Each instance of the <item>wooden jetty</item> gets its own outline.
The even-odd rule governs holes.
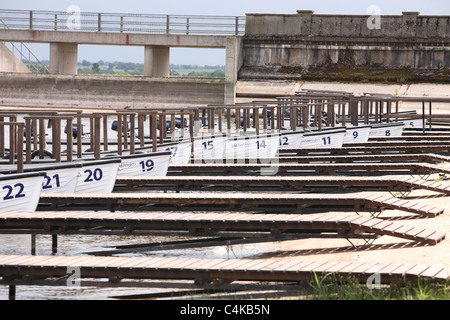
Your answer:
[[[139,235],[158,234],[158,231],[164,231],[166,235],[170,231],[184,231],[188,233],[173,233],[178,236],[204,236],[249,238],[250,242],[255,241],[251,238],[270,237],[270,241],[282,240],[283,236],[291,235],[291,239],[306,233],[309,237],[319,236],[323,233],[335,233],[335,236],[343,238],[370,238],[369,234],[374,234],[378,236],[387,235],[433,245],[438,243],[445,239],[446,232],[442,232],[421,227],[414,227],[405,223],[352,214],[269,214],[235,213],[203,213],[133,212],[129,213],[101,211],[102,212],[86,211],[46,211],[30,213],[23,212],[5,213],[0,213],[0,232],[12,233],[69,234],[116,234]]]
[[[404,154],[413,153],[441,153],[447,155],[449,154],[450,144],[445,144],[430,142],[429,144],[418,146],[414,145],[402,146],[391,145],[389,146],[371,146],[367,147],[353,146],[346,147],[345,145],[340,148],[303,149],[280,149],[279,154],[295,154],[299,155],[310,154],[374,154],[393,153],[397,154],[406,153]]]
[[[279,157],[271,159],[229,159],[224,163],[193,163],[185,165],[170,165],[168,177],[118,177],[116,186],[158,188],[158,192],[150,190],[99,194],[42,194],[38,211],[31,213],[14,212],[0,215],[0,233],[32,234],[32,256],[0,255],[0,284],[9,285],[11,294],[16,285],[67,285],[68,267],[77,266],[87,283],[102,286],[180,286],[187,280],[192,287],[211,287],[246,282],[286,284],[293,283],[332,273],[339,279],[346,279],[349,275],[364,283],[376,272],[383,283],[424,278],[439,282],[447,281],[450,273],[449,268],[409,264],[326,261],[305,261],[294,259],[222,259],[62,256],[35,256],[36,234],[52,235],[52,247],[56,249],[58,236],[63,234],[144,235],[186,236],[193,239],[163,243],[166,249],[183,248],[229,244],[275,241],[312,237],[325,238],[363,239],[368,246],[373,240],[386,235],[424,245],[436,245],[445,239],[447,232],[412,226],[405,222],[376,218],[383,210],[397,210],[423,217],[433,218],[443,213],[443,208],[389,196],[385,193],[356,193],[304,192],[312,188],[316,191],[322,188],[384,188],[392,193],[419,188],[449,195],[450,189],[445,182],[426,181],[409,175],[425,176],[435,172],[449,174],[450,131],[437,130],[448,124],[449,116],[430,112],[432,103],[449,103],[450,99],[425,97],[411,98],[367,94],[359,97],[344,92],[302,91],[291,96],[277,97],[269,101],[254,101],[242,104],[159,109],[149,108],[87,113],[81,110],[31,110],[0,112],[0,155],[23,171],[23,162],[31,163],[33,156],[41,157],[47,152],[46,145],[52,143],[52,157],[55,162],[70,161],[74,158],[94,157],[98,159],[112,152],[122,154],[141,152],[146,148],[155,151],[167,141],[175,141],[185,135],[191,140],[207,131],[211,133],[244,134],[279,133],[287,129],[321,130],[349,124],[401,122],[402,118],[423,120],[420,129],[405,130],[405,136],[394,138],[371,137],[366,143],[346,143],[342,148],[300,149],[279,149]],[[422,113],[399,113],[399,100],[422,104]],[[89,150],[82,150],[82,119],[89,121]],[[108,121],[117,117],[117,139],[109,134]],[[123,254],[127,249],[115,249],[101,254]],[[176,117],[181,118],[179,138],[176,133]],[[66,124],[66,140],[61,140],[61,129]],[[230,188],[233,192],[209,192],[216,189]],[[77,149],[69,152],[61,150],[62,142],[67,143],[67,150]],[[180,281],[173,285],[165,280]],[[19,114],[25,123],[17,122]],[[144,250],[157,250],[154,245]],[[170,188],[178,192],[167,193]]]
[[[428,279],[436,283],[445,283],[450,275],[449,268],[423,265],[419,264],[385,263],[369,263],[342,261],[328,261],[273,259],[220,259],[174,258],[121,257],[62,256],[36,256],[0,255],[0,272],[3,276],[0,284],[10,285],[10,293],[15,291],[15,285],[37,284],[66,286],[70,272],[75,266],[79,271],[81,285],[85,279],[92,279],[88,285],[107,286],[146,286],[144,281],[129,281],[134,279],[159,280],[192,281],[191,284],[202,287],[209,286],[218,286],[226,284],[237,284],[242,281],[264,283],[270,282],[279,284],[294,283],[313,280],[315,276],[321,277],[327,274],[333,274],[338,280],[347,281],[350,277],[364,283],[375,274],[379,276],[380,283],[407,282]],[[151,281],[149,287],[155,286]],[[164,286],[160,281],[157,285]]]
[[[432,173],[450,173],[449,169],[444,167],[425,163],[410,162],[400,163],[372,163],[368,162],[364,163],[303,163],[299,164],[287,163],[278,163],[275,157],[273,163],[259,164],[253,164],[249,163],[245,164],[235,163],[219,163],[214,163],[214,160],[210,163],[179,165],[169,165],[168,174],[172,175],[189,174],[219,174],[232,175],[256,173],[266,175],[294,173],[297,174],[314,172],[319,174],[363,172],[368,174],[377,172],[387,174],[415,174],[428,175]]]
[[[244,159],[234,159],[234,161],[227,159],[226,163],[259,163],[263,164],[274,163],[323,163],[342,163],[365,162],[375,163],[382,162],[386,163],[393,162],[418,162],[434,164],[444,164],[450,162],[450,158],[448,156],[431,153],[404,153],[396,154],[388,153],[386,154],[344,154],[340,155],[326,154],[304,155],[297,155],[281,154],[277,157],[273,158]],[[193,159],[190,163],[196,163]]]
[[[305,190],[320,190],[320,188],[337,188],[341,190],[354,187],[359,189],[368,188],[372,188],[388,190],[392,192],[416,189],[422,189],[450,195],[450,184],[443,181],[426,181],[420,178],[409,176],[384,176],[378,177],[356,176],[345,176],[341,177],[333,176],[234,176],[186,176],[147,177],[129,177],[121,176],[116,179],[116,187],[123,186],[130,188],[143,187],[147,190],[174,190],[178,191],[195,190],[234,190],[238,191],[249,190],[273,190],[277,191],[288,190],[292,191]]]
[[[198,208],[213,210],[218,208],[246,210],[304,212],[306,208],[318,207],[323,209],[342,210],[346,208],[357,212],[362,211],[368,211],[372,213],[379,212],[385,209],[390,209],[404,211],[428,217],[434,217],[443,213],[444,209],[437,207],[377,194],[369,195],[363,193],[355,194],[287,194],[259,193],[231,193],[223,194],[203,192],[199,193],[137,193],[133,192],[125,193],[114,192],[109,194],[42,194],[39,206],[49,205],[50,207],[61,206],[81,207],[86,206],[93,208],[94,206],[117,210],[126,208],[136,210],[157,210],[163,208],[170,210],[180,210]]]

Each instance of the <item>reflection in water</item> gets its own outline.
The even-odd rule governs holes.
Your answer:
[[[16,286],[16,300],[106,300],[113,296],[141,294],[164,291],[171,289],[148,288],[108,288],[86,287],[76,288],[45,286]],[[59,235],[58,240],[58,250],[56,255],[66,256],[85,255],[89,252],[112,250],[114,246],[151,243],[172,240],[166,238],[146,236],[129,236]],[[226,259],[243,258],[253,256],[259,252],[258,244],[223,246],[164,251],[129,253],[120,256],[151,257],[172,257],[213,258],[222,258]],[[31,235],[0,235],[0,255],[29,255],[31,251]],[[36,255],[53,255],[51,248],[51,235],[37,235],[36,240]],[[0,300],[8,300],[8,286],[0,286]]]

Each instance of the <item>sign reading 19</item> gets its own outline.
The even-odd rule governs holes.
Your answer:
[[[154,161],[149,159],[150,160],[144,161],[140,161],[139,163],[142,169],[142,172],[147,172],[151,171],[154,167]]]

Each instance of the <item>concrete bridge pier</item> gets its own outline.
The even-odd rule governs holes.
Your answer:
[[[169,77],[170,71],[169,67],[170,61],[170,46],[152,45],[146,45],[144,55],[144,76],[153,77]]]
[[[76,75],[78,68],[77,64],[78,62],[78,44],[74,43],[65,43],[51,42],[50,45],[50,73],[55,74],[65,74]]]
[[[236,95],[236,85],[238,78],[238,73],[243,63],[244,57],[243,46],[243,42],[241,37],[226,37],[226,52],[225,75],[225,83],[224,104],[234,104]]]

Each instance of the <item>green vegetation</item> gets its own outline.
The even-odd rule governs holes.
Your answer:
[[[367,285],[358,283],[355,279],[350,278],[344,282],[340,282],[329,273],[320,279],[315,273],[315,281],[311,284],[312,292],[307,299],[318,300],[450,300],[450,290],[448,283],[442,284],[434,283],[425,279],[418,279],[417,281],[409,283],[399,283],[388,285],[380,285],[378,289],[369,289]]]
[[[137,75],[144,76],[144,63],[120,62],[105,62],[101,60],[94,63],[84,60],[78,63],[78,74],[96,74],[119,75]],[[224,66],[218,66],[220,65],[212,66],[183,65],[170,65],[170,77],[196,77],[217,78],[221,78],[225,77]]]
[[[119,75],[144,76],[144,63],[120,62],[117,61],[113,62],[106,62],[102,60],[95,62],[90,62],[86,60],[82,60],[81,62],[78,62],[78,74],[92,74],[115,75]],[[209,78],[225,78],[225,65],[206,65],[202,66],[194,65],[178,65],[170,64],[170,77]],[[43,67],[36,65],[39,69],[39,73],[46,73]],[[44,60],[41,62],[49,68],[49,60]],[[33,73],[37,73],[35,69],[28,66]],[[24,63],[29,64],[24,61]]]

